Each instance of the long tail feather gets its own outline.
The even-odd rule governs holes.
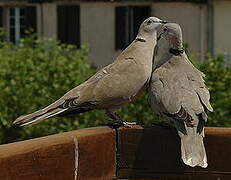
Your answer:
[[[196,128],[187,127],[187,135],[185,135],[180,132],[178,132],[180,136],[181,140],[181,151],[182,159],[185,164],[190,166],[192,167],[199,166],[205,168],[208,166],[207,162],[207,158],[205,149],[203,141],[203,135],[196,132]]]
[[[45,109],[40,110],[28,115],[22,116],[21,116],[14,121],[13,124],[21,126],[25,126],[35,124],[41,121],[52,117],[62,113],[68,109],[55,108],[57,109],[53,109],[48,111]]]

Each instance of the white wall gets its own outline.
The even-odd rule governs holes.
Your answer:
[[[226,1],[220,0],[218,1],[214,1],[214,52],[217,53],[231,53],[231,1]]]
[[[139,5],[144,4],[139,2],[116,3],[100,2],[82,2],[78,4],[80,5],[80,28],[81,44],[88,44],[90,48],[90,53],[89,58],[90,62],[98,67],[102,67],[114,61],[119,52],[115,52],[115,7],[118,5]],[[182,27],[184,40],[187,44],[188,42],[190,52],[196,54],[205,54],[207,51],[207,42],[208,44],[207,35],[207,9],[206,5],[203,5],[194,3],[180,2],[176,3],[166,2],[163,3],[159,2],[154,2],[152,3],[145,3],[145,5],[151,5],[152,9],[152,15],[159,17],[163,19],[179,23]],[[57,37],[57,20],[56,3],[44,3],[43,6],[44,19],[43,36],[48,37]],[[76,2],[72,2],[72,4],[77,4]]]
[[[39,22],[37,22],[42,24],[42,20],[43,22],[43,27],[40,26],[40,30],[39,33],[44,37],[56,38],[57,36],[57,7],[55,3],[43,3],[41,8],[41,6],[36,10],[38,11],[37,13],[40,17],[38,18],[39,20]],[[41,15],[41,13],[43,13],[42,16]]]
[[[206,5],[196,4],[197,3],[178,2],[172,3],[174,2],[166,2],[162,3],[161,2],[157,3],[153,3],[152,8],[152,14],[162,19],[170,21],[175,22],[181,25],[183,34],[183,40],[189,45],[189,49],[190,53],[199,54],[203,54],[207,52],[207,42],[208,44],[207,37],[207,9]]]
[[[80,25],[81,31],[81,43],[83,44],[87,43],[90,47],[90,62],[91,62],[98,67],[101,67],[112,62],[114,59],[116,53],[115,50],[114,45],[115,47],[114,38],[115,29],[114,26],[115,26],[114,19],[115,19],[114,6],[110,3],[81,3],[80,7],[81,7],[80,14],[81,12],[81,21],[80,19],[81,27]]]

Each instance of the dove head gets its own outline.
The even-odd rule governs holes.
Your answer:
[[[183,48],[182,31],[180,25],[175,23],[168,23],[164,25],[161,29],[160,35],[159,35],[158,39],[163,38],[165,38],[169,43],[170,48],[177,49],[183,49]]]
[[[153,36],[154,35],[155,37],[158,28],[162,25],[167,23],[168,22],[158,19],[160,18],[154,17],[150,17],[143,21],[143,22],[140,26],[138,35],[137,36],[137,37],[145,40],[145,37],[149,36]]]
[[[179,25],[175,23],[168,23],[161,27],[162,28],[158,32],[159,35],[157,39],[157,44],[154,51],[153,68],[155,69],[159,67],[170,59],[173,55],[178,56],[183,54],[184,53],[182,39],[182,33],[181,29]]]

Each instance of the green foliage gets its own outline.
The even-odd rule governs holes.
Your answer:
[[[206,84],[209,88],[211,97],[211,102],[214,109],[214,113],[209,113],[208,126],[231,126],[231,68],[225,65],[224,57],[220,55],[214,58],[208,57],[203,61],[195,61],[195,62],[199,69],[205,73],[206,75],[206,79],[205,77]]]
[[[18,46],[3,41],[0,45],[0,103],[0,142],[2,143],[34,137],[65,131],[88,126],[98,125],[102,112],[94,114],[95,113],[81,115],[75,118],[70,119],[55,119],[33,126],[26,128],[20,128],[12,127],[12,121],[22,114],[26,114],[42,108],[56,100],[69,90],[84,81],[94,73],[95,69],[90,66],[87,62],[88,48],[83,46],[81,49],[77,50],[74,46],[68,45],[59,45],[57,41],[46,39],[47,40],[35,39],[33,36],[22,40]]]
[[[5,42],[0,42],[0,134],[0,144],[62,132],[87,127],[103,125],[109,122],[109,118],[105,116],[103,111],[94,111],[66,118],[54,118],[45,121],[33,126],[22,128],[12,126],[12,121],[22,114],[26,114],[41,109],[60,97],[69,90],[81,83],[94,74],[95,70],[87,61],[88,52],[88,48],[83,46],[79,49],[70,45],[60,45],[57,41],[46,39],[35,39],[33,36],[22,40],[18,46]],[[212,102],[215,112],[209,114],[209,121],[208,125],[217,126],[231,126],[231,102],[230,98],[231,94],[230,86],[231,80],[231,73],[230,68],[225,67],[221,56],[214,59],[210,58],[202,62],[197,62],[198,68],[206,73],[206,82],[210,89],[212,98]],[[124,120],[129,121],[135,121],[141,124],[149,125],[155,121],[159,120],[152,111],[147,102],[147,94],[134,103],[123,107],[119,112]]]

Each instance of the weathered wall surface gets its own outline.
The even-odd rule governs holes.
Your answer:
[[[179,23],[182,27],[184,40],[189,46],[189,52],[194,54],[203,55],[208,52],[208,36],[213,30],[213,38],[212,36],[214,54],[221,53],[231,53],[230,37],[231,27],[230,15],[231,9],[231,1],[227,0],[213,0],[214,10],[214,21],[213,28],[208,28],[208,21],[210,17],[208,15],[208,4],[203,3],[181,2],[156,2],[150,1],[144,2],[137,1],[115,2],[108,2],[66,1],[53,1],[49,3],[41,3],[43,4],[35,3],[29,5],[37,6],[37,12],[38,32],[40,36],[57,38],[57,4],[70,4],[80,5],[80,37],[82,44],[88,43],[90,47],[90,62],[99,67],[104,66],[112,62],[119,53],[119,52],[115,50],[115,7],[123,5],[139,6],[140,5],[147,5],[152,7],[151,15],[159,17],[166,20]],[[0,1],[0,5],[7,7],[10,6],[24,6],[29,4],[25,1]],[[7,23],[5,17],[4,24],[8,27]]]
[[[208,44],[207,35],[207,9],[206,5],[202,4],[186,2],[166,2],[164,3],[153,3],[152,8],[152,14],[163,19],[173,22],[175,22],[181,25],[183,33],[183,38],[184,42],[188,44],[190,53],[199,54],[205,54],[207,51],[207,42]]]
[[[230,36],[231,30],[231,15],[230,17],[231,11],[231,1],[223,0],[216,0],[218,1],[214,1],[214,26],[213,24],[214,30],[214,52],[217,53],[223,53],[223,52],[227,53],[231,53],[231,34]]]
[[[41,15],[37,18],[41,20],[38,22],[40,22],[42,26],[40,26],[40,33],[41,33],[43,37],[56,38],[57,38],[57,11],[56,4],[54,3],[44,3],[36,10],[39,11],[40,9],[40,12],[37,12]]]
[[[81,3],[80,8],[81,6],[81,11],[80,9],[81,14],[80,18],[81,26],[81,43],[84,44],[88,44],[90,48],[90,57],[89,55],[90,62],[99,67],[105,66],[106,65],[113,61],[116,53],[114,45],[115,45],[114,35],[115,27],[114,18],[115,20],[114,6],[110,3]]]
[[[189,51],[194,54],[201,55],[208,53],[208,39],[207,26],[208,22],[207,18],[207,6],[204,4],[189,3],[185,2],[171,3],[156,3],[158,2],[150,3],[100,3],[81,3],[81,43],[88,43],[90,46],[90,61],[97,66],[101,67],[112,62],[118,53],[115,49],[115,7],[121,5],[150,5],[152,9],[151,15],[159,17],[163,19],[178,23],[182,26],[183,34],[184,41],[189,45]]]

